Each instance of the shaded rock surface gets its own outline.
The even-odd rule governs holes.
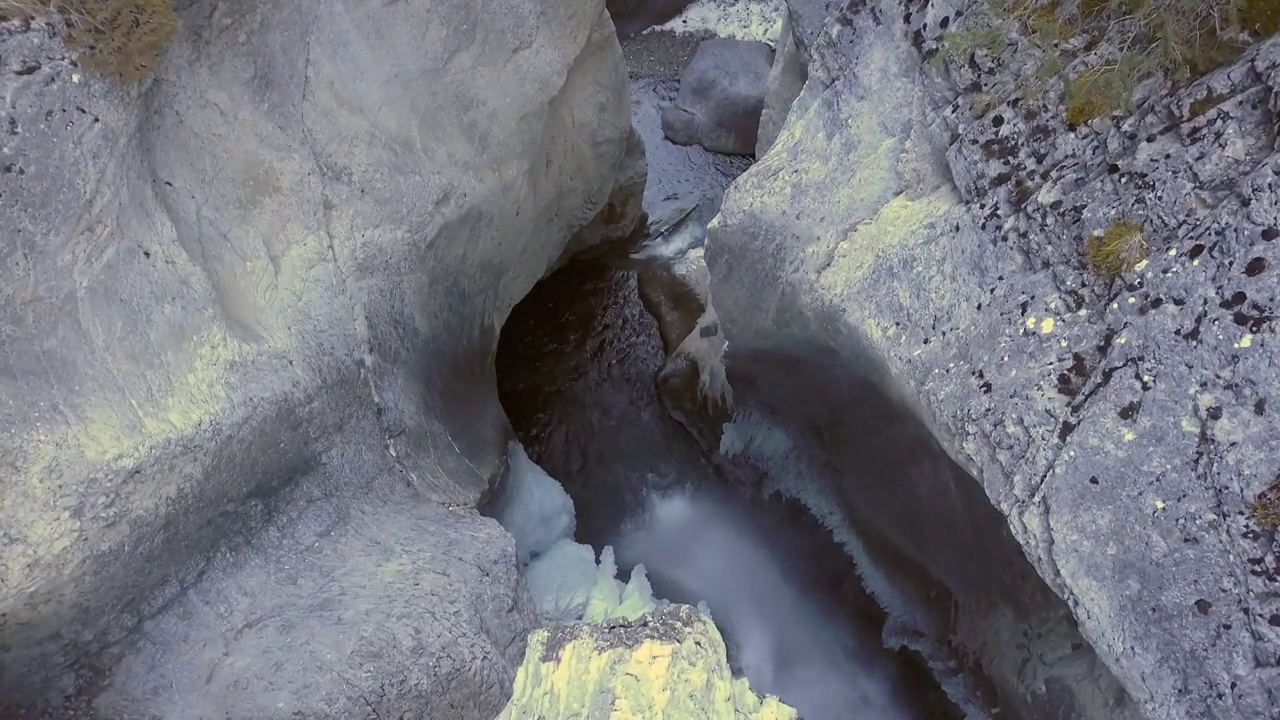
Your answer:
[[[754,154],[767,81],[775,54],[768,45],[758,42],[716,38],[702,42],[681,78],[679,92],[674,103],[662,111],[662,126],[665,136],[673,142],[685,145],[697,144],[713,152],[742,155]]]
[[[694,0],[607,0],[608,10],[617,28],[619,38],[626,38],[641,32],[650,27],[664,23],[680,14]]]
[[[1173,95],[1146,88],[1133,115],[1067,129],[1058,87],[1029,99],[1017,97],[1018,78],[1028,77],[1028,44],[1012,36],[1001,56],[960,57],[939,72],[921,60],[937,51],[938,27],[955,23],[966,2],[904,3],[872,0],[838,11],[818,34],[796,30],[813,58],[809,78],[773,148],[731,187],[707,243],[712,295],[729,346],[726,363],[745,451],[770,467],[802,462],[826,478],[858,534],[865,569],[898,573],[905,603],[941,591],[946,609],[919,602],[902,627],[935,625],[981,659],[999,705],[1034,717],[1268,718],[1280,712],[1275,537],[1249,524],[1248,503],[1276,477],[1277,430],[1270,408],[1280,384],[1272,342],[1280,166],[1275,123],[1280,84],[1280,42],[1273,40]],[[1120,220],[1142,223],[1151,258],[1112,284],[1084,267],[1084,239]],[[898,466],[868,467],[846,450],[872,438]],[[901,432],[846,421],[854,406],[900,424]],[[811,425],[784,419],[798,407],[809,408]]]
[[[135,645],[99,659],[111,672],[93,707],[99,717],[280,717],[282,710],[308,717],[409,717],[490,718],[507,696],[525,633],[537,623],[515,564],[511,539],[495,523],[477,518],[473,512],[423,502],[417,490],[402,484],[394,489],[369,488],[330,499],[303,492],[249,547],[235,549],[207,564],[201,581],[140,627]],[[407,540],[418,535],[432,538],[430,542]]]
[[[19,715],[49,695],[100,696],[100,712],[134,715],[229,708],[244,715],[351,716],[426,708],[448,717],[491,717],[503,703],[532,611],[507,535],[471,510],[503,467],[508,427],[497,400],[491,360],[500,324],[510,308],[569,247],[629,233],[637,217],[644,164],[631,130],[621,53],[603,3],[410,2],[180,4],[182,26],[151,85],[128,92],[80,71],[44,22],[0,27],[5,128],[0,194],[0,509],[0,714]]]
[[[808,54],[797,41],[790,13],[784,15],[773,62],[766,83],[755,153],[757,157],[764,155],[772,145],[781,129],[793,103],[802,90],[808,74]]]
[[[711,619],[687,605],[668,605],[630,622],[569,625],[537,630],[530,636],[524,661],[517,673],[513,697],[500,716],[502,720],[554,718],[580,718],[584,720],[623,717],[682,720],[686,718],[780,720],[797,717],[796,712],[770,695],[762,698],[753,693],[744,679],[734,679],[727,663],[725,644]]]

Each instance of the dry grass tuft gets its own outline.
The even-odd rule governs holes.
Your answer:
[[[64,38],[68,46],[79,53],[81,61],[89,69],[127,84],[137,83],[152,74],[178,23],[171,0],[0,0],[0,19],[32,19],[42,17],[56,17],[64,21]]]
[[[1266,38],[1280,33],[1280,4],[1273,0],[1243,0],[1241,8],[1242,26],[1248,32],[1259,38]]]
[[[1112,224],[1103,234],[1089,238],[1086,242],[1084,251],[1086,259],[1091,269],[1101,277],[1113,279],[1130,270],[1148,256],[1148,247],[1145,241],[1143,227],[1137,223],[1126,221],[1119,221]]]
[[[1016,31],[1038,49],[1052,71],[1039,73],[1042,80],[1063,75],[1076,59],[1091,57],[1093,65],[1073,68],[1071,77],[1063,77],[1066,88],[1066,123],[1075,126],[1115,112],[1132,111],[1132,94],[1137,85],[1151,78],[1163,78],[1179,86],[1233,61],[1250,45],[1280,32],[1280,0],[989,0],[986,10],[980,13],[979,29],[957,31],[955,41],[944,37],[943,52],[954,55],[983,47],[993,51],[996,38],[1002,42]]]
[[[1280,530],[1280,477],[1270,487],[1259,494],[1250,508],[1250,518],[1261,528],[1267,530]]]

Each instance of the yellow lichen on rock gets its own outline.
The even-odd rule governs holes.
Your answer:
[[[130,395],[123,402],[112,396],[90,397],[79,407],[63,411],[72,422],[51,432],[39,427],[30,431],[24,443],[25,453],[19,459],[17,481],[0,491],[0,516],[22,520],[10,526],[10,535],[21,540],[0,547],[0,568],[9,579],[3,599],[31,588],[39,574],[39,562],[56,562],[68,567],[83,560],[90,548],[82,542],[80,521],[73,515],[64,478],[87,472],[105,475],[138,464],[165,442],[192,435],[201,424],[225,411],[230,368],[244,353],[242,346],[222,332],[210,331],[192,340],[188,351],[175,359],[172,381],[149,397]],[[103,497],[115,492],[129,508],[157,507],[170,500],[176,485],[135,484],[98,490]]]
[[[711,720],[792,720],[799,715],[774,697],[756,695],[745,680],[733,678],[727,660],[725,644],[712,621],[694,608],[672,604],[631,623],[570,625],[538,630],[530,636],[524,659],[515,679],[512,698],[498,720],[593,720],[613,717],[640,720],[685,720],[691,718]]]
[[[958,201],[951,188],[941,187],[918,199],[910,199],[904,194],[900,194],[881,207],[875,216],[855,226],[835,249],[829,266],[819,277],[820,286],[838,297],[866,277],[875,263],[891,251],[913,242],[922,242],[930,236],[924,230],[933,222],[942,217]]]

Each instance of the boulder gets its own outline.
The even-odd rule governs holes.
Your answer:
[[[681,145],[700,145],[712,152],[750,156],[755,152],[760,118],[774,53],[768,45],[758,42],[717,38],[702,42],[681,79],[679,92],[674,103],[662,111],[662,129],[668,140]]]
[[[905,18],[900,3],[873,0],[836,13],[813,42],[809,80],[771,150],[732,186],[707,240],[712,299],[721,320],[741,451],[774,469],[779,485],[806,474],[825,478],[836,516],[850,520],[867,585],[887,602],[897,630],[927,636],[932,624],[981,661],[1006,711],[1041,717],[1233,718],[1275,716],[1280,710],[1280,608],[1277,604],[1274,534],[1254,524],[1249,505],[1274,481],[1280,448],[1271,406],[1280,390],[1269,310],[1277,305],[1274,271],[1280,213],[1274,119],[1280,81],[1280,41],[1271,40],[1179,92],[1140,94],[1133,114],[1068,129],[1059,91],[1018,96],[1028,46],[1012,37],[999,59],[981,53],[930,66],[942,27],[955,24],[966,2],[915,3]],[[1112,280],[1087,266],[1085,243],[1121,223],[1139,226],[1148,258]]]
[[[0,715],[14,717],[52,697],[100,698],[102,712],[135,716],[201,707],[250,716],[346,717],[433,707],[447,717],[491,717],[501,706],[533,612],[506,535],[472,509],[504,467],[509,428],[497,399],[492,360],[499,327],[510,309],[568,248],[629,233],[637,220],[644,162],[630,125],[625,71],[613,26],[601,3],[471,1],[232,2],[212,8],[180,2],[181,25],[149,85],[128,86],[84,72],[59,40],[57,22],[6,22],[0,28],[5,137],[0,188],[0,516]]]

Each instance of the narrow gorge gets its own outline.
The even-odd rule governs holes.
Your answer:
[[[1280,387],[1270,325],[1280,288],[1270,274],[1280,219],[1280,12],[1260,0],[1216,0],[1177,28],[1215,28],[1212,63],[1134,65],[1133,43],[1163,41],[1143,15],[1066,2],[982,3],[965,0],[269,0],[0,1],[0,471],[0,716],[19,718],[680,718],[1182,720],[1280,715],[1280,439],[1270,406]]]

